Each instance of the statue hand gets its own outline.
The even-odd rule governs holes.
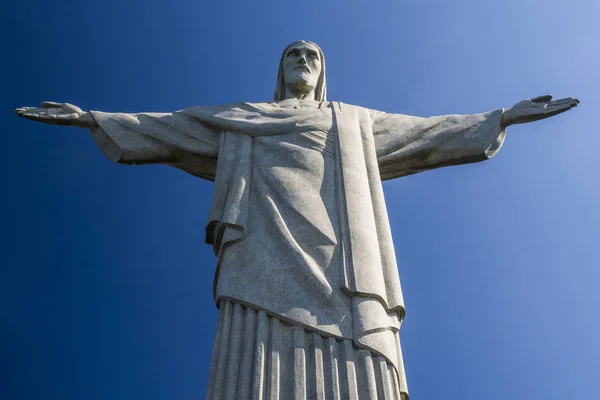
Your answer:
[[[544,119],[561,113],[569,110],[579,104],[579,99],[569,97],[552,101],[552,95],[545,95],[531,99],[527,99],[519,102],[505,112],[502,118],[502,125],[507,126],[515,124],[526,123]]]
[[[96,123],[91,114],[83,111],[79,107],[66,103],[42,102],[42,108],[26,107],[16,108],[15,113],[19,116],[28,119],[55,125],[72,126],[87,128],[93,127]]]

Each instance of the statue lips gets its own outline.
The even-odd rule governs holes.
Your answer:
[[[311,72],[309,68],[307,67],[309,66],[304,65],[300,65],[296,67],[295,66],[294,70],[298,69],[302,69],[309,73]]]

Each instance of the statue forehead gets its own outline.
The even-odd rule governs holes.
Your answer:
[[[314,44],[304,41],[300,41],[290,44],[286,51],[287,52],[288,52],[294,49],[305,49],[303,48],[311,49],[317,52],[318,53],[320,49]]]

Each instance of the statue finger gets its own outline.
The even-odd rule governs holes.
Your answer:
[[[18,115],[20,116],[20,117],[31,120],[43,122],[46,122],[48,119],[46,115],[42,115],[38,113],[34,113],[24,112]]]
[[[36,115],[46,115],[47,113],[46,109],[41,108],[25,107],[21,109],[20,114],[27,113],[25,114]]]
[[[580,103],[580,100],[578,98],[568,97],[569,98],[565,98],[565,103],[574,104],[576,105]]]
[[[567,101],[556,104],[549,104],[546,108],[546,112],[551,112],[555,110],[566,108],[571,108],[576,107],[579,103],[574,101],[574,100],[569,101],[571,102]]]
[[[54,125],[72,125],[74,119],[72,114],[47,114],[42,121],[50,123]]]
[[[550,117],[567,111],[574,107],[576,107],[569,104],[568,105],[564,105],[559,107],[555,107],[550,109],[546,112],[544,116],[546,117]]]
[[[531,99],[532,102],[547,102],[551,100],[552,100],[552,95],[543,95]]]
[[[58,119],[59,115],[45,113],[39,112],[34,113],[28,112],[23,112],[20,116],[26,119],[32,120],[34,121],[41,122],[54,125],[73,125],[72,120],[59,118]]]
[[[66,114],[59,108],[40,108],[28,107],[24,107],[21,112],[25,112],[29,114],[35,114],[40,116],[44,116],[57,115]]]
[[[19,115],[27,111],[28,110],[32,109],[34,107],[20,107],[15,109],[15,113]]]
[[[25,112],[45,112],[46,110],[46,109],[34,107],[22,107],[18,109],[21,110],[23,110]]]
[[[560,105],[576,103],[580,102],[578,100],[571,97],[566,97],[568,98],[564,98],[548,102],[547,107],[562,106]]]
[[[555,103],[568,102],[579,102],[579,99],[571,97],[564,97],[566,98],[557,99],[551,102],[552,103],[557,102]]]
[[[579,99],[578,99],[571,97],[567,97],[563,98],[555,100],[556,102],[560,102],[573,101],[579,102]]]

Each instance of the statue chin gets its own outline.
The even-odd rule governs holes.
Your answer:
[[[317,78],[315,78],[309,73],[303,70],[295,70],[288,76],[286,80],[286,87],[292,87],[296,90],[303,91],[301,92],[309,91],[315,87]]]

